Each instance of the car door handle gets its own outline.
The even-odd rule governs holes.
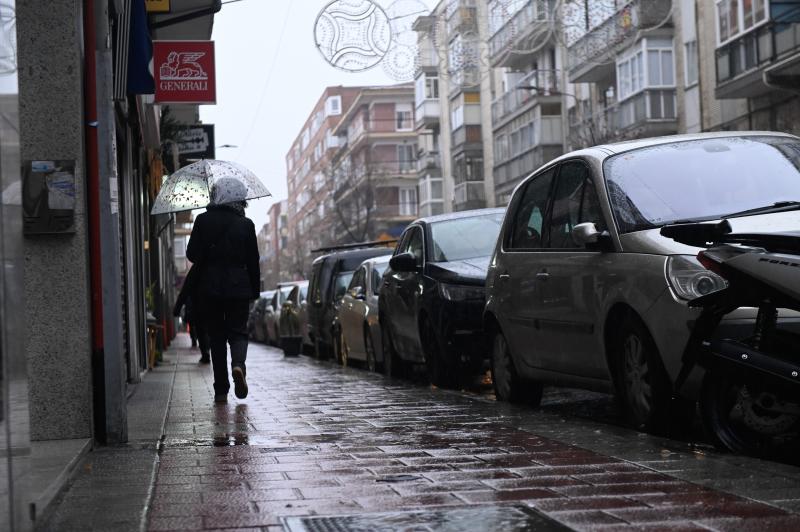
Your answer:
[[[549,278],[549,273],[545,271],[541,272],[536,273],[536,279],[542,281],[547,281]]]
[[[510,274],[504,273],[499,275],[499,279],[505,281],[510,280],[511,277]]]

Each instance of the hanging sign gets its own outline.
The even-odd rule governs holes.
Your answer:
[[[155,103],[163,103],[216,104],[214,49],[214,41],[153,41],[153,62],[155,85]]]
[[[214,131],[214,125],[210,124],[196,124],[198,125],[181,126],[176,130],[175,138],[178,148],[179,157],[181,166],[185,165],[200,159],[215,159]]]
[[[170,12],[170,0],[145,0],[146,10],[151,13],[166,13]]]

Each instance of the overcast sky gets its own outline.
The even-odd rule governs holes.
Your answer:
[[[398,83],[385,75],[380,65],[366,72],[358,74],[340,71],[329,65],[315,48],[313,28],[318,14],[331,0],[243,0],[223,5],[221,12],[215,15],[213,35],[215,42],[217,81],[217,106],[201,106],[201,118],[204,123],[215,124],[216,145],[231,144],[238,148],[216,148],[216,158],[238,161],[254,171],[274,195],[270,198],[252,201],[246,214],[254,220],[258,231],[267,220],[267,210],[272,203],[287,198],[285,156],[324,88],[333,85],[376,85]],[[376,0],[379,5],[387,9],[393,0]],[[431,9],[439,0],[419,0]]]

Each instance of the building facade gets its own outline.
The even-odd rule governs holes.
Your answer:
[[[293,275],[304,279],[310,272],[311,250],[332,244],[336,239],[332,219],[333,202],[327,173],[333,156],[339,148],[339,138],[334,132],[345,111],[350,108],[361,88],[336,86],[326,88],[312,110],[286,156],[286,164],[288,197],[286,214],[288,218],[288,232],[294,248],[289,267]]]
[[[391,86],[362,88],[342,117],[333,133],[339,137],[338,150],[334,153],[325,173],[332,196],[332,225],[336,243],[353,243],[371,240],[396,238],[418,214],[417,173],[417,135],[414,116],[414,87],[411,83]]]

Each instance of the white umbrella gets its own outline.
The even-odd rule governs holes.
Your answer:
[[[224,204],[253,199],[272,195],[255,174],[243,166],[233,162],[209,159],[205,159],[186,166],[171,174],[163,185],[152,206],[151,215],[170,213],[203,208],[210,204]]]

